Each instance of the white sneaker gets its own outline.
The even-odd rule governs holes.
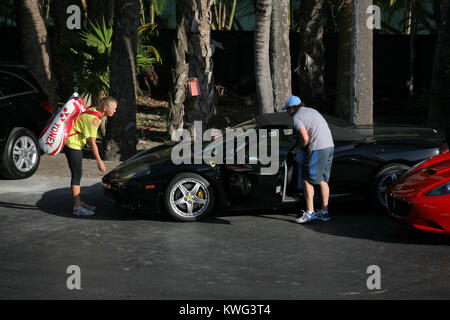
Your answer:
[[[300,217],[295,219],[295,222],[298,223],[304,223],[312,221],[318,219],[318,217],[315,212],[303,211],[303,215]]]
[[[73,211],[73,215],[78,216],[91,216],[95,214],[95,212],[88,209],[82,206],[78,207],[74,207]]]

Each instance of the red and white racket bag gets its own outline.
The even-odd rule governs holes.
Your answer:
[[[44,129],[39,138],[39,146],[43,152],[49,155],[57,155],[62,149],[67,141],[68,135],[73,125],[73,123],[79,114],[87,110],[81,97],[75,92],[61,109],[53,115],[48,124]]]

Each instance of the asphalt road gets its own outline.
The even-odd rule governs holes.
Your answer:
[[[260,299],[264,300],[295,299],[450,299],[450,238],[416,232],[396,223],[380,213],[369,213],[365,204],[344,203],[333,207],[331,222],[315,222],[308,225],[293,224],[296,213],[295,209],[261,212],[215,213],[201,223],[178,223],[164,217],[143,212],[131,213],[115,208],[105,200],[99,178],[85,178],[83,193],[87,202],[97,205],[97,214],[89,219],[71,216],[71,197],[68,177],[35,176],[29,179],[18,181],[0,180],[0,299],[219,299],[223,300]],[[68,289],[68,278],[72,284],[79,284],[81,289]],[[79,266],[79,272],[66,272],[69,266]],[[368,272],[368,266],[379,266],[379,272]],[[376,288],[368,289],[367,281],[380,285]]]

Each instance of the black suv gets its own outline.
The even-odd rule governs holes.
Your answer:
[[[20,179],[27,178],[33,175],[39,166],[41,152],[38,143],[38,138],[41,132],[52,115],[52,111],[47,96],[25,66],[11,63],[0,62],[0,173],[3,177],[11,179]]]

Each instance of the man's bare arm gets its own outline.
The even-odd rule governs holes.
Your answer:
[[[307,131],[305,127],[303,127],[299,129],[300,137],[300,147],[304,148],[305,147],[308,145],[309,141],[309,136]]]

